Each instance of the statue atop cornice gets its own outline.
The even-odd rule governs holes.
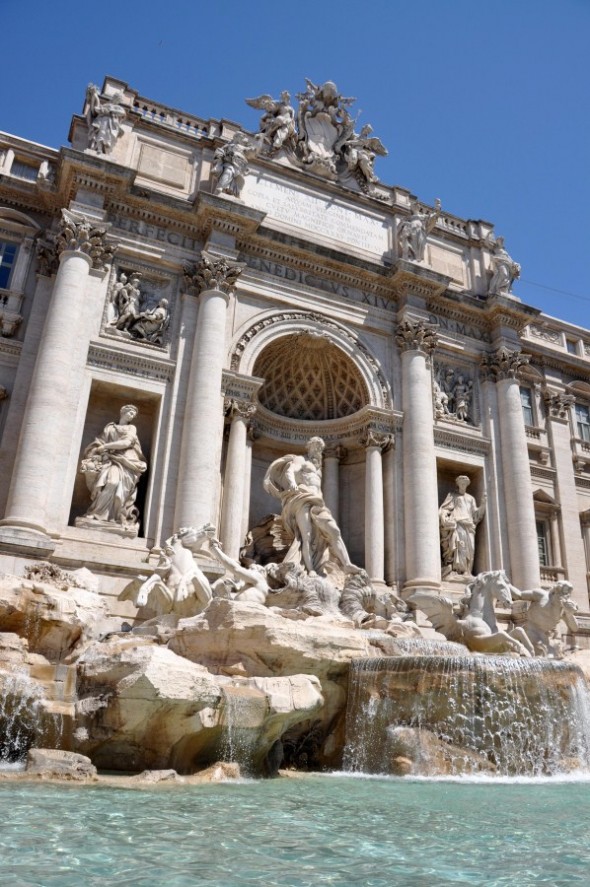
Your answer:
[[[411,212],[409,216],[401,221],[398,230],[398,241],[400,254],[404,260],[418,262],[423,261],[428,236],[434,228],[441,213],[441,199],[435,199],[434,210],[429,212],[422,212],[417,201],[411,203]]]
[[[504,237],[500,237],[489,242],[492,249],[491,266],[491,276],[488,287],[488,294],[509,294],[514,280],[520,278],[521,266],[511,258],[504,246]]]
[[[280,99],[274,100],[270,95],[265,94],[253,99],[246,99],[246,103],[251,107],[265,112],[262,116],[260,122],[260,133],[263,143],[267,145],[270,152],[277,152],[283,147],[288,147],[294,150],[296,146],[297,136],[295,121],[295,113],[291,103],[290,92],[282,91]]]
[[[239,131],[234,134],[232,141],[217,148],[214,153],[214,163],[212,169],[212,175],[215,181],[213,194],[227,193],[235,197],[239,197],[248,171],[249,158],[258,150],[252,142],[250,137]]]
[[[299,103],[296,116],[288,92],[282,92],[279,101],[266,94],[246,101],[249,106],[265,112],[260,121],[259,141],[270,155],[284,149],[292,160],[324,178],[346,182],[352,178],[363,192],[379,197],[373,186],[379,181],[374,171],[375,156],[384,156],[388,153],[380,140],[372,135],[372,127],[367,124],[356,133],[356,119],[352,117],[348,109],[357,99],[341,96],[336,85],[331,80],[319,85],[306,78],[306,90],[296,95]]]
[[[111,154],[117,140],[123,133],[122,123],[126,116],[126,110],[122,105],[123,93],[119,91],[107,97],[101,97],[98,87],[90,83],[86,92],[86,118],[88,126],[88,148],[100,154]]]

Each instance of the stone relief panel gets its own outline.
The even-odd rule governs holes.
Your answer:
[[[445,419],[473,425],[477,425],[476,413],[474,383],[472,375],[461,366],[454,366],[436,361],[433,368],[433,392],[434,414],[436,419]]]
[[[106,304],[103,326],[103,334],[139,343],[163,347],[168,344],[171,314],[169,292],[170,280],[150,270],[135,270],[121,266],[113,270]]]

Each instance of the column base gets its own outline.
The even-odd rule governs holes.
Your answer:
[[[440,594],[441,588],[441,583],[440,581],[428,578],[419,578],[409,580],[404,584],[401,593],[402,600],[405,600],[415,592],[420,591],[432,592]]]
[[[53,553],[57,544],[57,540],[53,539],[40,528],[32,526],[23,526],[7,524],[0,524],[0,548],[11,553],[28,555],[38,558],[47,557]]]

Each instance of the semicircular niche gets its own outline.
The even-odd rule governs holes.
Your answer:
[[[278,415],[292,419],[318,421],[331,420],[350,416],[369,403],[367,388],[359,371],[351,359],[322,332],[306,331],[281,337],[267,346],[257,359],[254,368],[254,375],[266,379],[258,394],[259,401],[268,410]]]

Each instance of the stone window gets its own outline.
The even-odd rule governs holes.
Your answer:
[[[0,241],[0,289],[8,289],[18,250],[18,244],[6,241]]]
[[[575,355],[577,354],[577,345],[575,341],[574,340],[566,339],[566,348],[568,352],[569,353]]]
[[[583,441],[590,442],[590,408],[583,404],[576,404],[575,408],[577,437]]]
[[[523,412],[524,421],[526,426],[535,427],[533,405],[533,396],[532,389],[527,387],[521,387],[520,390],[521,403]]]
[[[549,521],[545,520],[538,520],[536,522],[537,540],[538,544],[539,562],[541,566],[549,566],[551,562],[550,531]]]

